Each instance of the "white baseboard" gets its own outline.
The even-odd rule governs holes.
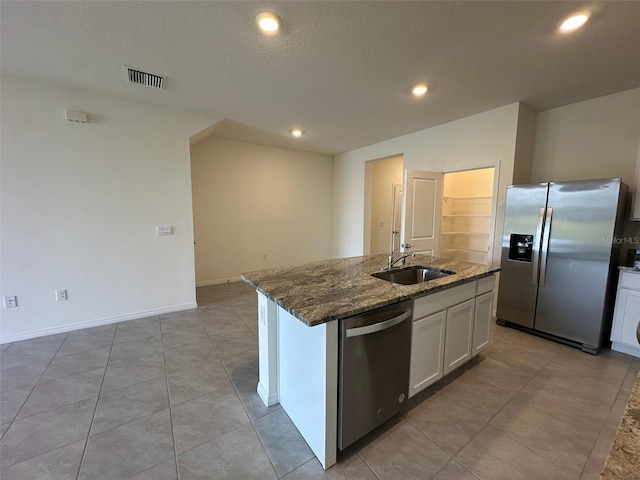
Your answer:
[[[611,349],[620,352],[640,358],[640,345],[638,347],[619,342],[613,341]]]
[[[200,287],[216,285],[224,284],[232,282],[237,282],[241,281],[241,277],[239,275],[238,277],[234,277],[223,279],[211,280],[196,282],[196,287]]]
[[[271,392],[271,394],[267,393],[267,391],[262,384],[258,383],[257,392],[259,396],[263,402],[267,407],[277,404],[279,401],[278,392]]]
[[[0,337],[0,344],[2,344],[60,333],[98,326],[110,324],[147,317],[197,308],[197,303],[186,303],[177,305],[133,313],[102,318],[54,326]]]

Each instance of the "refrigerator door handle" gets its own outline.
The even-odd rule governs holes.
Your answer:
[[[539,212],[535,235],[533,240],[532,251],[533,254],[532,259],[533,268],[532,269],[532,286],[538,286],[538,277],[540,261],[540,245],[544,222],[545,212],[545,208],[539,208]]]
[[[546,270],[550,236],[552,223],[553,208],[549,207],[546,212],[546,224],[544,230],[541,252],[540,271],[540,275],[539,286],[544,288],[545,284]]]

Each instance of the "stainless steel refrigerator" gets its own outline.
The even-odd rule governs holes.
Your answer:
[[[497,311],[498,323],[526,329],[534,333],[577,346],[590,353],[597,353],[611,318],[611,283],[615,281],[615,271],[622,216],[628,189],[618,177],[612,179],[547,183],[528,185],[510,185],[507,190],[501,267]]]

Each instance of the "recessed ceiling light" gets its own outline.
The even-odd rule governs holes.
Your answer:
[[[589,18],[589,13],[581,13],[572,16],[563,21],[559,28],[559,32],[566,33],[571,32],[579,28],[585,24]]]
[[[425,94],[428,90],[428,89],[427,85],[423,84],[419,84],[415,86],[414,86],[412,90],[412,94],[415,96],[421,96]]]
[[[281,20],[279,16],[271,12],[262,12],[256,16],[256,21],[260,29],[267,35],[274,35],[279,29],[281,22]]]
[[[293,136],[297,138],[302,136],[302,131],[300,129],[296,128],[296,129],[291,130],[291,132],[290,132]]]

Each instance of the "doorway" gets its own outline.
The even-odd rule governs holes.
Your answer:
[[[378,254],[389,253],[391,246],[395,243],[399,248],[400,234],[392,233],[400,230],[401,218],[403,171],[403,155],[398,155],[390,157],[368,161],[365,167],[367,171],[367,185],[370,211],[368,228],[365,228],[365,254],[367,250],[367,237],[369,237],[369,253],[373,255]]]
[[[393,190],[392,195],[392,219],[391,226],[392,230],[391,233],[390,252],[395,251],[399,251],[401,246],[402,213],[403,191],[403,184],[395,184],[391,185]]]
[[[496,167],[487,167],[476,169],[445,173],[443,185],[444,189],[443,194],[439,256],[450,259],[490,265],[493,255],[495,212],[495,205]]]

